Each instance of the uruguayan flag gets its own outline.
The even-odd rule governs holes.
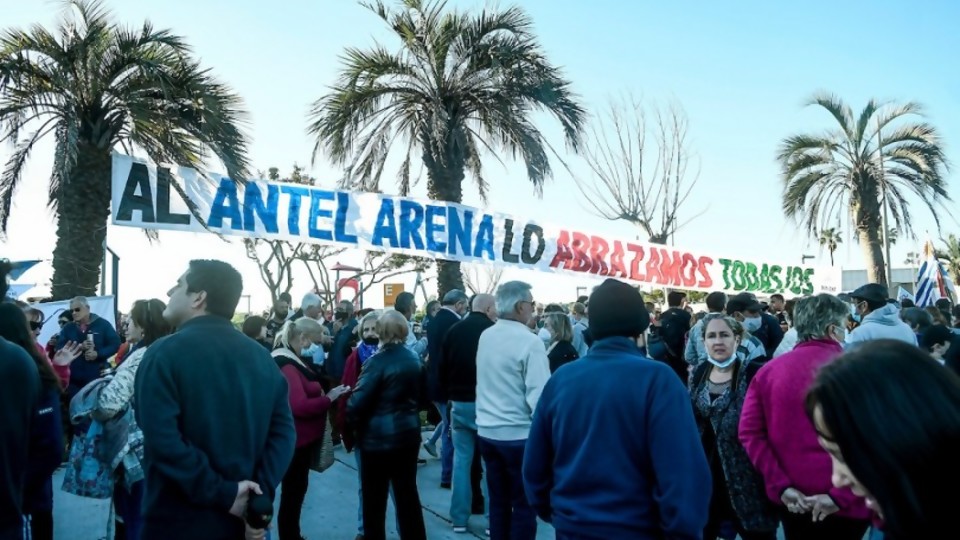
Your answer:
[[[931,241],[927,241],[924,247],[924,261],[918,273],[915,303],[919,307],[925,307],[934,305],[936,301],[942,298],[948,298],[955,293],[954,285],[934,254],[934,248]]]

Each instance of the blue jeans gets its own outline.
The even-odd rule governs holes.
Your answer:
[[[442,438],[442,444],[440,453],[441,463],[441,483],[450,485],[452,476],[454,451],[451,435],[449,409],[449,404],[442,402],[433,402],[441,417],[441,423],[436,428],[428,443],[435,445],[438,439]]]
[[[510,441],[495,441],[479,437],[480,449],[486,468],[488,491],[490,534],[490,540],[532,540],[536,538],[537,528],[536,513],[527,501],[522,478],[522,465],[526,440]]]
[[[472,511],[473,496],[472,475],[472,469],[477,443],[476,406],[474,402],[451,402],[450,420],[452,431],[452,442],[454,447],[451,506],[450,511],[450,516],[454,526],[466,526]],[[480,487],[486,501],[487,492],[485,480],[483,480]]]

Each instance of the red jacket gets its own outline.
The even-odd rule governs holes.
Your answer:
[[[340,401],[338,408],[336,419],[337,425],[340,432],[345,449],[349,452],[354,448],[355,442],[353,430],[346,425],[346,407],[348,400],[349,394],[346,394]],[[361,366],[359,360],[357,349],[355,347],[346,360],[341,384],[348,386],[352,389],[355,388],[360,376]]]
[[[805,396],[814,379],[817,369],[842,354],[842,346],[831,340],[815,340],[798,343],[794,350],[770,361],[758,371],[747,390],[739,424],[739,438],[751,461],[763,477],[768,498],[782,506],[780,495],[791,486],[806,495],[828,494],[840,508],[836,516],[867,521],[872,516],[863,498],[854,495],[849,488],[837,489],[831,484],[832,467],[830,455],[819,445],[814,427],[805,412]]]
[[[61,382],[61,389],[65,389],[69,384],[71,371],[69,365],[63,366],[59,366],[52,363],[52,359],[55,354],[55,350],[52,354],[45,348],[41,344],[37,343],[36,346],[38,351],[42,357],[46,359],[48,363],[50,363]]]
[[[285,349],[279,349],[273,352],[273,356],[280,366],[281,373],[287,381],[289,389],[288,395],[297,437],[296,442],[296,448],[304,447],[321,439],[324,433],[327,413],[331,406],[332,402],[325,394],[319,381],[319,377],[301,363],[293,352]]]

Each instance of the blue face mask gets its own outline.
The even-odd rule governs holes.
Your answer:
[[[305,348],[301,350],[301,356],[312,357],[320,348],[320,346],[314,343],[309,347]]]
[[[858,313],[857,306],[852,304],[850,307],[851,316],[855,322],[859,323],[860,321],[861,323],[861,315]]]
[[[762,319],[759,315],[755,317],[745,317],[743,323],[742,323],[745,330],[751,333],[755,332],[761,328],[762,324]]]
[[[731,366],[737,359],[735,352],[729,359],[721,361],[708,356],[707,359],[711,364],[718,368],[723,369]]]

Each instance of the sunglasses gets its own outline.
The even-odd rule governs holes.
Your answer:
[[[72,311],[75,313],[81,312],[83,308],[82,307],[78,307],[76,308],[72,308]]]
[[[30,328],[33,332],[42,328],[43,322],[35,321],[29,321]]]

